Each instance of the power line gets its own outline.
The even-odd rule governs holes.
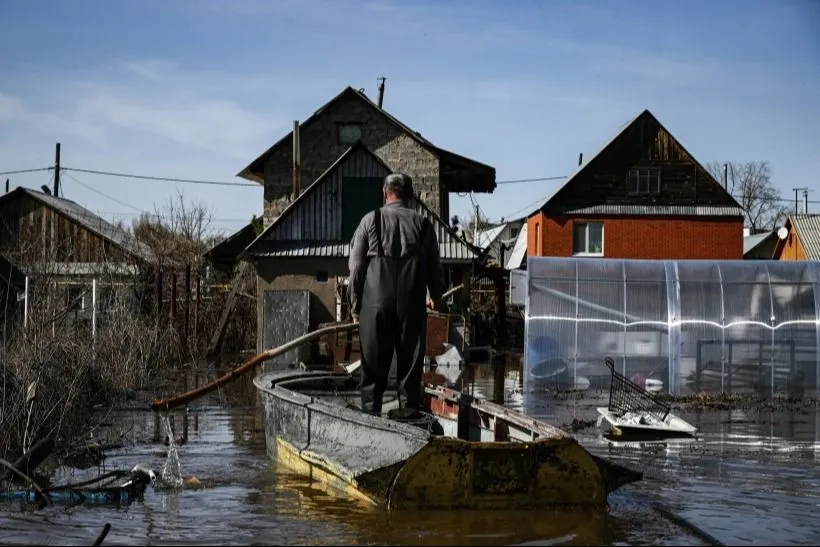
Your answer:
[[[61,171],[71,171],[99,175],[145,180],[198,184],[228,186],[252,187],[259,188],[263,188],[263,185],[255,183],[247,183],[189,179],[143,175],[87,169],[65,167],[61,167]]]
[[[548,177],[543,177],[523,179],[510,180],[500,181],[496,181],[497,185],[509,184],[513,184],[533,182],[547,181],[558,180],[562,180],[568,178],[565,176],[550,176]]]
[[[140,213],[146,213],[148,212],[141,209],[119,200],[96,189],[84,183],[69,173],[62,173],[67,177],[77,183],[89,190],[108,199],[126,207],[130,208]]]
[[[44,167],[42,168],[38,168],[18,170],[0,172],[0,176],[4,176],[9,175],[30,173],[48,171],[55,169],[52,167]]]

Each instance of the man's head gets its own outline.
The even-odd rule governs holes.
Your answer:
[[[409,175],[402,173],[396,173],[385,176],[383,191],[385,202],[400,201],[408,201],[413,195],[412,179]]]

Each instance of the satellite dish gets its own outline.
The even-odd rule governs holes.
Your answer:
[[[777,231],[777,235],[780,240],[785,240],[788,236],[788,229],[784,226],[780,227]]]

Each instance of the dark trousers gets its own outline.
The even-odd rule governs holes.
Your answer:
[[[364,307],[359,318],[359,333],[361,348],[361,382],[360,386],[363,411],[381,415],[383,396],[388,384],[390,370],[394,354],[397,362],[396,373],[400,396],[405,407],[419,409],[422,402],[422,379],[426,332],[426,309],[422,307],[417,310],[406,310],[402,313],[391,308]]]

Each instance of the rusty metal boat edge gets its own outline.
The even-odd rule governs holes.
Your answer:
[[[352,404],[342,404],[345,399],[355,400],[355,380],[346,374],[296,370],[263,373],[253,379],[262,403],[267,450],[270,457],[293,472],[305,475],[326,488],[357,499],[369,505],[391,509],[498,509],[550,507],[573,505],[606,505],[608,494],[625,485],[642,479],[642,474],[591,454],[566,432],[496,404],[439,386],[426,386],[426,401],[434,418],[435,432],[412,424],[363,413]]]

